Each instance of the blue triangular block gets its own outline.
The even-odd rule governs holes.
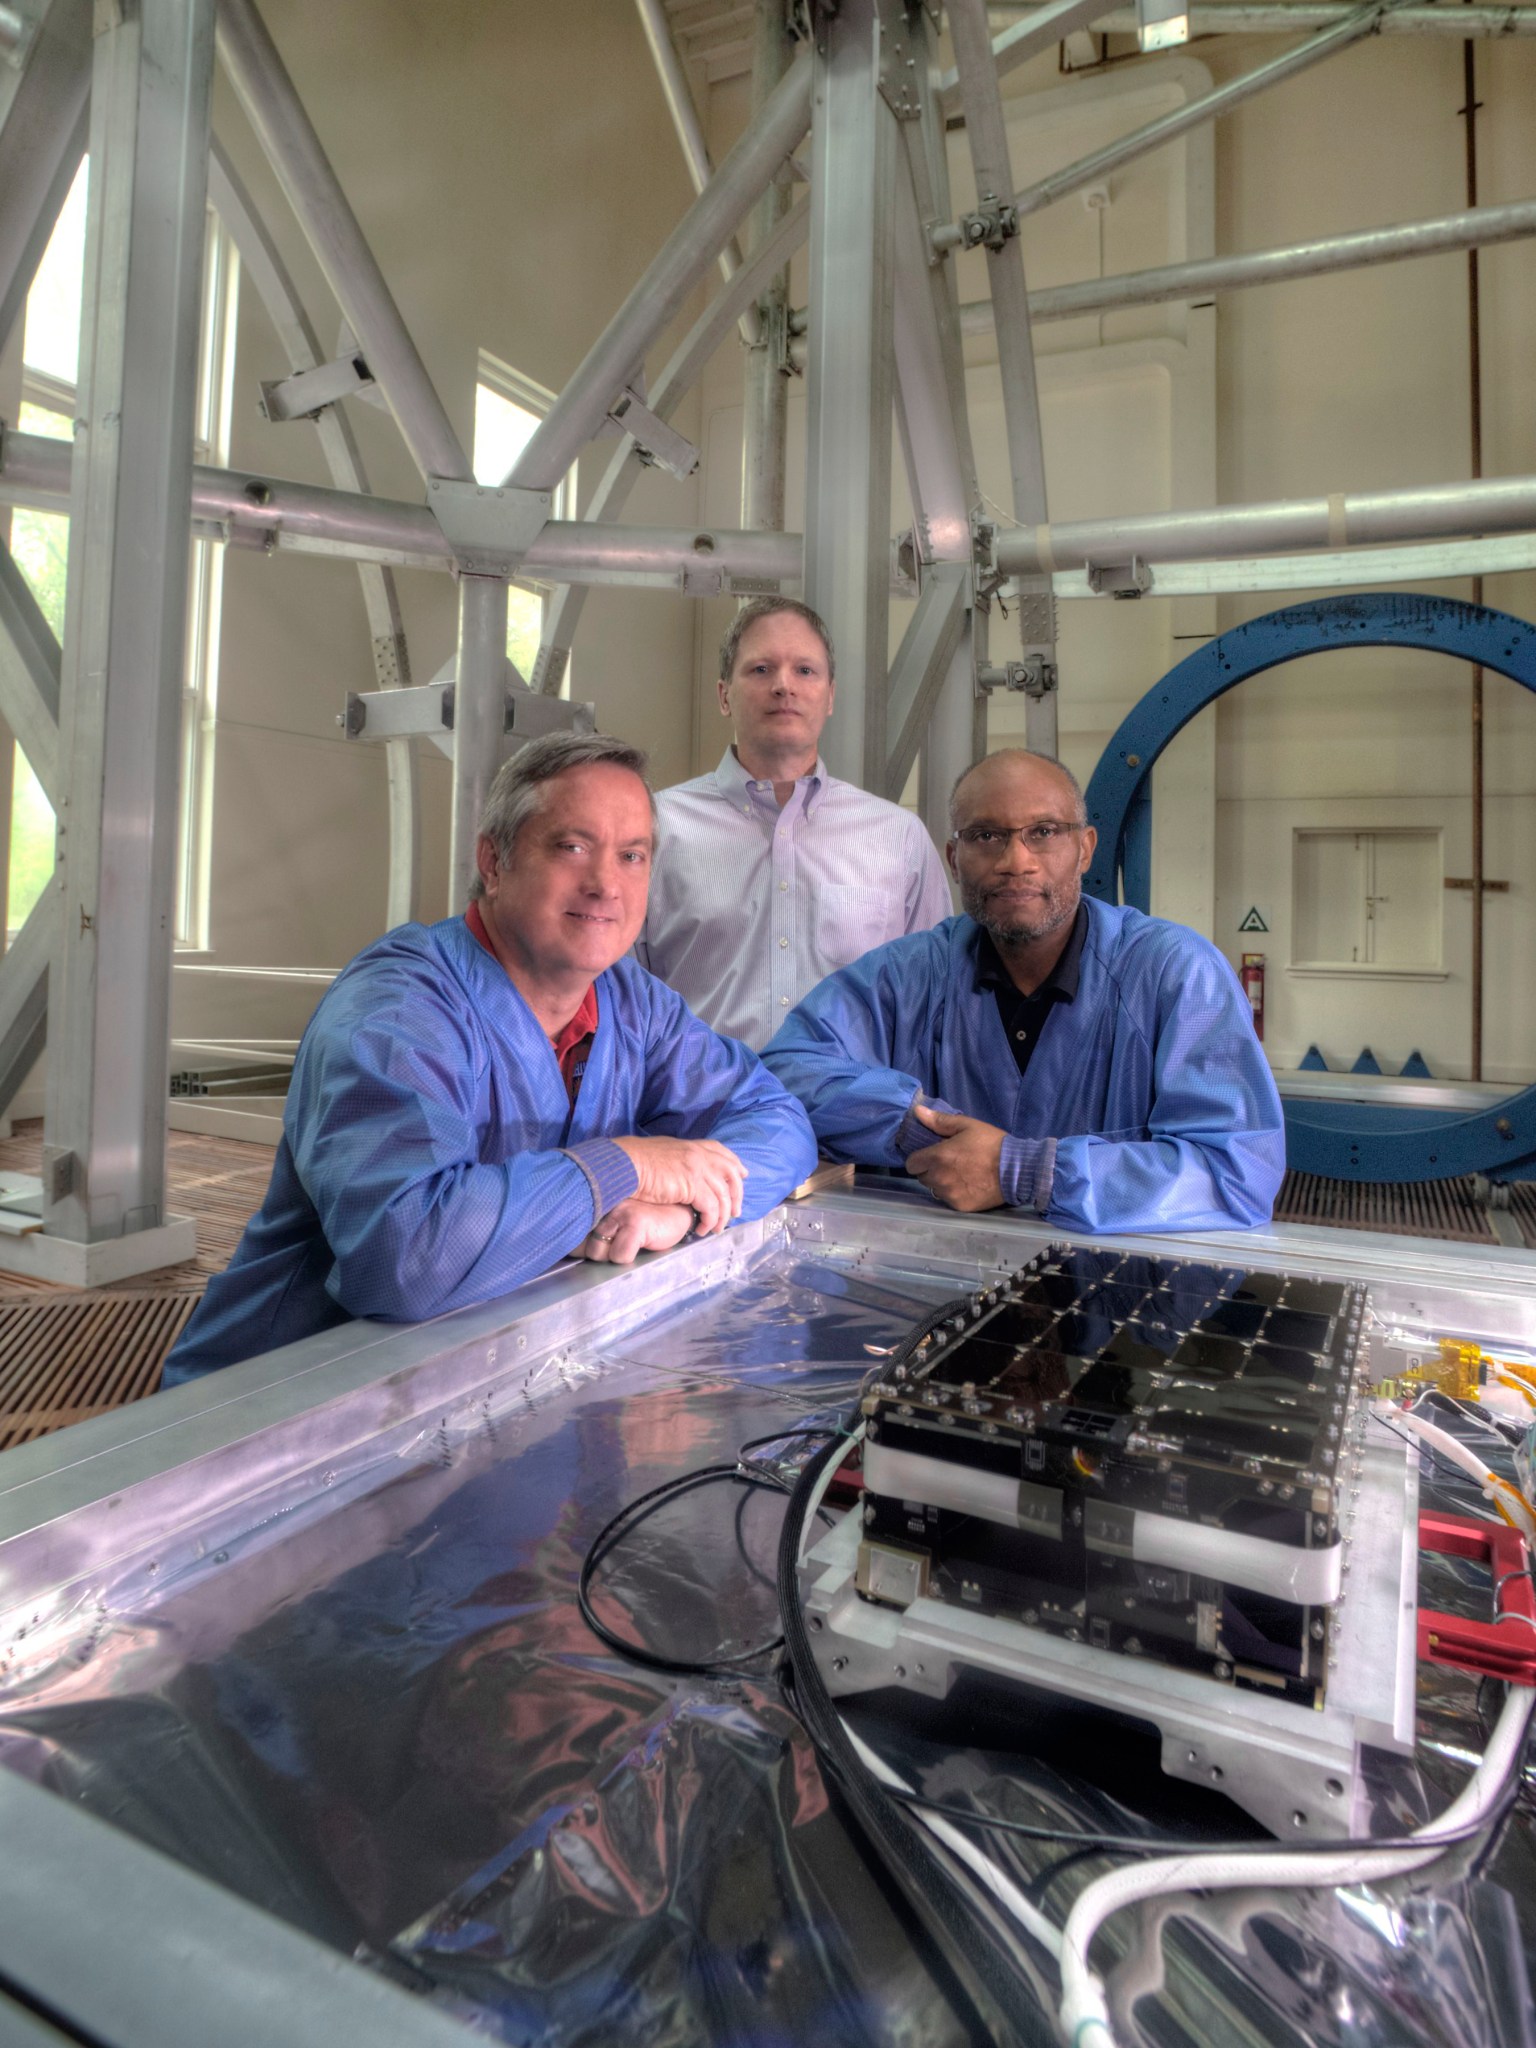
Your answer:
[[[1422,1078],[1433,1078],[1432,1073],[1419,1050],[1415,1049],[1410,1054],[1401,1071],[1401,1077]]]
[[[1356,1074],[1381,1074],[1382,1070],[1373,1053],[1369,1047],[1364,1047],[1349,1071]]]
[[[1316,1071],[1325,1072],[1329,1071],[1326,1061],[1316,1045],[1311,1043],[1299,1064],[1298,1071]]]

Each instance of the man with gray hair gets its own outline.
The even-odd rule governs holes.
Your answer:
[[[1081,895],[1096,842],[1077,782],[1059,763],[1021,749],[1003,749],[965,772],[954,789],[947,855],[964,911],[929,933],[894,941],[819,984],[765,1050],[765,1062],[806,1106],[824,1152],[870,1165],[903,1166],[948,1206],[970,1211],[1012,1206],[1064,1227],[1096,1232],[1212,1229],[1266,1223],[1284,1171],[1284,1129],[1278,1096],[1232,968],[1212,944],[1183,927]]]
[[[359,1316],[412,1322],[501,1295],[573,1252],[619,1263],[768,1210],[813,1169],[817,1152],[805,1115],[746,1048],[714,1033],[628,955],[645,912],[654,814],[641,753],[614,739],[559,733],[535,741],[508,760],[494,780],[481,821],[473,898],[466,916],[392,930],[345,968],[317,1008],[297,1055],[271,1184],[228,1269],[214,1279],[166,1366],[170,1386]]]
[[[656,871],[637,955],[715,1028],[760,1049],[792,1008],[820,979],[888,939],[929,928],[952,909],[948,886],[933,843],[916,815],[828,772],[818,746],[835,701],[835,662],[826,627],[815,611],[791,598],[763,597],[740,609],[720,651],[719,712],[732,723],[733,741],[714,771],[661,793]]]

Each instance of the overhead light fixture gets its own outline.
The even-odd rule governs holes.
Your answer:
[[[1142,52],[1152,52],[1187,43],[1189,35],[1188,0],[1137,0],[1138,41]]]

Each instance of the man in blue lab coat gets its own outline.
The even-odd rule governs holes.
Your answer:
[[[765,1063],[805,1105],[824,1153],[870,1165],[905,1166],[941,1200],[961,1211],[1013,1206],[1069,1228],[1100,1232],[1218,1229],[1267,1223],[1285,1167],[1281,1104],[1232,969],[1213,945],[1184,927],[1081,896],[1096,840],[1076,781],[1055,761],[1009,748],[974,766],[955,786],[947,853],[964,911],[929,932],[894,940],[823,980],[789,1017],[764,1053]]]
[[[478,883],[467,916],[392,930],[347,966],[323,999],[298,1050],[271,1186],[226,1272],[216,1276],[165,1367],[167,1387],[358,1316],[412,1322],[503,1294],[573,1252],[618,1262],[767,1211],[815,1166],[815,1144],[803,1112],[748,1050],[702,1025],[677,995],[627,957],[644,916],[655,819],[641,754],[614,739],[564,733],[535,741],[508,760],[492,785],[478,842]]]

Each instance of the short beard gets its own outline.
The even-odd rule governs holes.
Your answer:
[[[985,907],[985,893],[981,888],[961,885],[962,908],[992,939],[995,945],[1006,949],[1037,942],[1054,935],[1075,918],[1081,895],[1080,886],[1064,904],[1056,899],[1038,923],[1023,924],[1002,922],[988,914]]]

